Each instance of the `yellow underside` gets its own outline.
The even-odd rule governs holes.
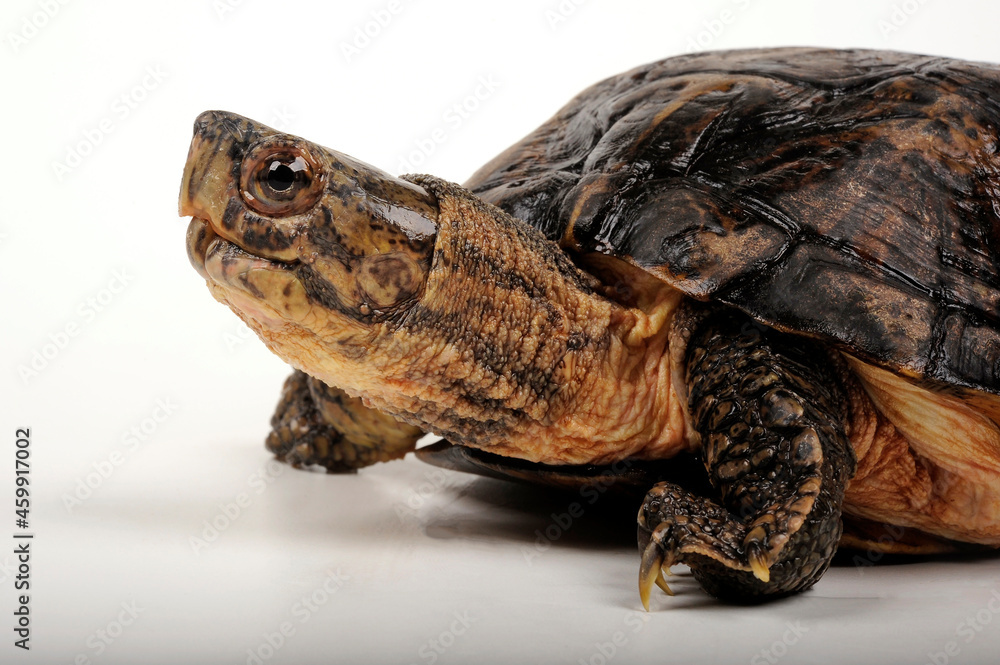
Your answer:
[[[845,512],[872,520],[916,528],[946,538],[989,545],[1000,545],[1000,428],[996,422],[1000,410],[1000,398],[980,394],[971,399],[932,392],[892,373],[848,357],[848,361],[863,385],[864,395],[854,395],[851,439],[858,458],[858,472],[848,486],[845,501]]]

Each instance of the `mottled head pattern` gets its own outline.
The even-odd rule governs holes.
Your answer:
[[[228,305],[256,331],[270,348],[295,366],[315,374],[319,366],[331,375],[350,374],[356,368],[344,359],[359,361],[367,354],[380,322],[403,315],[421,295],[433,255],[437,211],[435,199],[419,186],[392,177],[347,156],[232,114],[210,110],[198,117],[181,187],[180,212],[193,217],[188,232],[188,254],[218,300]]]
[[[247,254],[283,264],[295,274],[304,296],[361,323],[389,315],[405,306],[419,294],[429,265],[436,229],[435,199],[420,187],[389,176],[357,160],[233,114],[211,111],[198,116],[182,185],[181,212],[196,217],[189,234],[189,249],[196,266],[208,278],[204,262],[220,254],[233,258]],[[235,273],[230,288],[241,289],[260,299],[253,274]],[[228,244],[217,244],[210,257],[203,251],[218,238]],[[287,276],[278,280],[293,289]]]
[[[529,459],[580,461],[626,455],[647,441],[640,433],[651,424],[624,417],[607,405],[620,398],[633,405],[665,399],[665,373],[623,391],[614,377],[643,368],[647,351],[656,358],[648,365],[659,372],[664,314],[677,303],[672,296],[653,306],[655,324],[644,323],[646,315],[605,297],[602,282],[581,270],[554,244],[531,227],[453,185],[428,176],[400,180],[342,154],[228,113],[208,112],[198,117],[181,190],[181,214],[194,216],[188,231],[188,253],[215,297],[232,308],[274,352],[295,367],[399,419],[456,440]],[[596,450],[591,431],[605,431],[607,450]],[[662,411],[650,408],[650,420]],[[615,333],[632,341],[613,340]]]

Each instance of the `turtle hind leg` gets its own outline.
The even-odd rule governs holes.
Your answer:
[[[286,379],[279,402],[271,421],[272,430],[266,441],[266,447],[280,459],[296,467],[319,465],[331,472],[348,472],[379,462],[400,458],[413,449],[423,432],[418,428],[400,423],[391,417],[364,406],[361,401],[300,371],[296,370]]]
[[[645,606],[654,583],[667,590],[660,570],[685,562],[706,591],[721,598],[747,602],[764,600],[808,589],[824,574],[834,554],[842,531],[841,512],[845,485],[854,472],[855,459],[846,434],[847,401],[836,359],[816,344],[755,325],[740,315],[720,312],[703,319],[689,340],[687,355],[688,404],[694,426],[701,438],[703,460],[720,501],[696,496],[671,483],[660,483],[649,492],[639,513],[639,541],[642,557],[639,586]]]

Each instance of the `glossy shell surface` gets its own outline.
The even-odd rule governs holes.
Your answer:
[[[734,305],[767,325],[829,341],[865,360],[928,383],[1000,394],[1000,76],[998,66],[919,55],[863,50],[768,49],[696,54],[652,63],[598,83],[577,96],[546,123],[479,170],[466,185],[484,199],[529,222],[573,252],[611,254],[646,269],[695,298]]]

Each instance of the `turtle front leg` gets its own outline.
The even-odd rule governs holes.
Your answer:
[[[841,511],[845,486],[855,469],[855,458],[846,434],[847,400],[836,358],[808,341],[763,328],[738,315],[719,312],[700,322],[687,347],[688,406],[712,485],[720,494],[721,503],[697,496],[671,483],[660,483],[649,492],[639,513],[639,544],[641,552],[640,593],[646,609],[653,584],[670,593],[661,571],[679,563],[687,564],[704,589],[717,597],[739,601],[764,600],[808,589],[827,571],[842,532]]]
[[[296,369],[285,381],[280,400],[271,421],[272,429],[266,440],[266,447],[280,459],[296,467],[319,465],[331,472],[348,472],[379,462],[400,458],[413,449],[423,432],[418,428],[401,423],[391,417],[364,406],[361,401]]]

